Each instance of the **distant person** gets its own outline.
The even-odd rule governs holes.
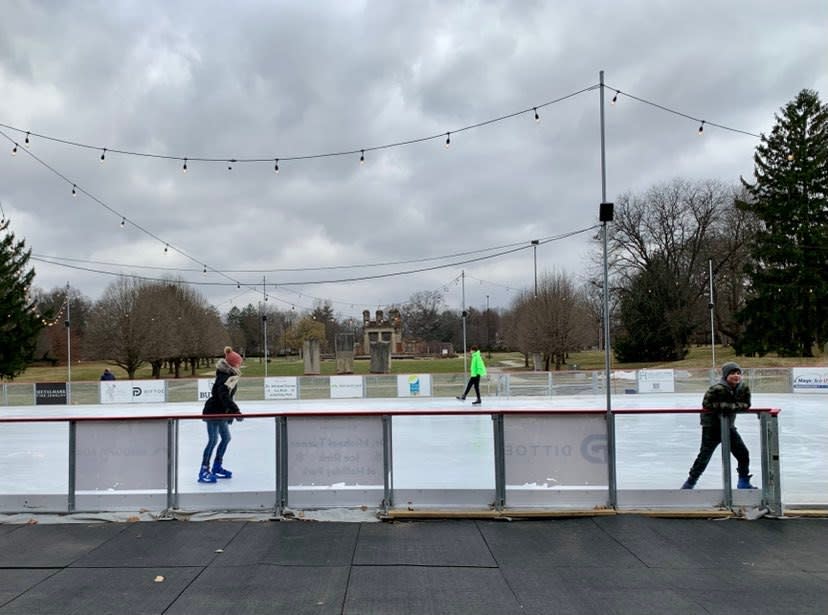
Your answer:
[[[216,367],[216,374],[210,397],[206,400],[202,415],[241,414],[240,410],[234,400],[240,375],[240,369],[242,362],[242,357],[228,346],[224,350],[224,358],[219,360]],[[229,425],[234,421],[230,419],[204,419],[206,423],[208,439],[203,454],[202,462],[198,477],[198,483],[216,483],[218,478],[227,479],[232,478],[232,472],[223,467],[223,460],[231,438]],[[209,463],[218,441],[218,446],[212,468]],[[244,420],[239,416],[239,421]]]
[[[106,367],[100,378],[101,381],[111,381],[116,380],[116,376],[107,368]]]
[[[704,396],[702,405],[705,410],[700,416],[700,422],[702,426],[701,443],[698,455],[689,472],[689,476],[682,486],[682,489],[693,489],[705,469],[712,455],[721,442],[721,430],[720,417],[724,416],[729,422],[730,446],[731,452],[737,460],[738,489],[756,489],[750,482],[749,452],[734,424],[735,413],[748,410],[751,405],[751,395],[749,387],[742,380],[742,370],[738,364],[730,362],[722,366],[722,379],[708,389]]]
[[[487,372],[481,353],[477,345],[471,345],[470,377],[465,390],[462,396],[456,396],[460,400],[465,400],[472,387],[474,387],[476,398],[472,405],[481,405],[480,389],[479,385],[481,377],[486,376]]]

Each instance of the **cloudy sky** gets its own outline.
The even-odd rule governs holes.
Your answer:
[[[506,307],[519,290],[533,286],[535,239],[539,275],[556,270],[585,277],[598,247],[594,240],[602,193],[599,71],[605,71],[606,199],[679,177],[733,182],[752,173],[757,137],[708,125],[698,136],[699,119],[755,134],[770,131],[775,113],[804,87],[828,94],[828,1],[758,1],[391,1],[45,1],[4,0],[0,39],[0,203],[13,231],[33,252],[37,287],[49,290],[69,283],[93,300],[121,274],[186,280],[222,311],[267,298],[276,309],[307,309],[323,298],[344,318],[407,300],[415,291],[444,291],[448,307],[461,306],[464,272],[466,305]],[[691,117],[683,117],[635,100],[629,94]]]

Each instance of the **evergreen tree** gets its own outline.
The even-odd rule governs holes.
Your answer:
[[[645,270],[637,274],[632,280],[630,286],[622,291],[620,303],[620,323],[623,331],[617,338],[614,345],[614,352],[617,359],[623,362],[674,361],[683,359],[687,355],[692,328],[687,319],[677,316],[687,308],[675,278],[665,258],[655,255]]]
[[[742,180],[749,197],[738,205],[756,216],[760,223],[747,271],[750,280],[747,299],[739,318],[746,324],[744,338],[738,341],[737,350],[749,354],[775,351],[784,355],[813,356],[813,345],[825,343],[828,324],[826,313],[828,306],[828,110],[813,90],[804,90],[782,109],[769,136],[763,135],[754,155],[754,183]]]
[[[3,219],[0,222],[0,319],[0,379],[13,378],[25,369],[27,362],[31,360],[43,322],[36,309],[36,302],[29,298],[28,292],[35,275],[34,269],[26,269],[31,252],[26,250],[24,240],[16,241],[13,233],[9,229],[9,220]]]

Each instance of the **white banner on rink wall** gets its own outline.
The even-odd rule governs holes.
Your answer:
[[[100,381],[100,404],[115,403],[143,403],[162,402],[166,401],[166,380],[131,380],[117,381]]]
[[[288,486],[370,485],[383,485],[383,470],[382,417],[322,417],[318,418],[290,417],[287,424],[288,444]]]
[[[432,396],[431,379],[431,375],[427,374],[413,374],[411,375],[399,375],[397,378],[397,391],[398,397],[409,397]]]
[[[605,417],[601,415],[557,415],[506,415],[504,419],[506,485],[511,486],[530,485],[540,487],[606,486],[608,482],[607,430]]]
[[[330,376],[330,398],[363,398],[363,380],[362,376]]]
[[[211,396],[211,392],[213,384],[215,380],[213,379],[198,379],[198,401],[205,401]]]
[[[671,393],[675,392],[675,378],[673,369],[646,369],[637,371],[637,389],[639,393]]]
[[[290,399],[294,400],[299,398],[298,381],[297,377],[269,377],[264,379],[264,400]]]
[[[91,422],[77,422],[76,427],[76,486],[77,490],[108,491],[148,489],[167,489],[167,420],[155,421]]]
[[[828,393],[828,368],[813,367],[815,368],[792,368],[792,388],[794,393],[799,392],[813,392]]]

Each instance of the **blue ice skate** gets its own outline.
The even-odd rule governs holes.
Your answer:
[[[208,467],[202,467],[199,473],[198,478],[198,483],[217,483],[217,478],[215,474],[209,471]]]
[[[221,464],[214,464],[212,469],[212,473],[215,478],[222,479],[227,479],[232,478],[232,472],[222,467]]]

